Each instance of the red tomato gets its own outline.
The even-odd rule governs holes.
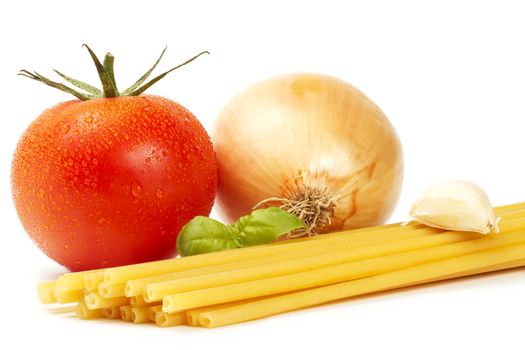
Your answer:
[[[133,97],[102,98],[86,101],[72,101],[59,104],[47,110],[32,123],[23,135],[16,149],[12,166],[12,189],[14,202],[24,228],[40,248],[52,259],[74,271],[136,263],[172,257],[176,251],[176,238],[183,225],[197,215],[208,215],[212,207],[216,191],[217,175],[215,155],[208,135],[196,118],[182,106],[165,98],[148,95]]]

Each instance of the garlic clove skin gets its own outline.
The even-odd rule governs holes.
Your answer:
[[[498,223],[500,218],[496,218],[490,201],[486,193],[478,186],[471,182],[460,180],[450,180],[436,185],[424,192],[416,201],[410,210],[410,214],[415,220],[428,226],[450,230],[478,232],[484,234],[499,232]]]

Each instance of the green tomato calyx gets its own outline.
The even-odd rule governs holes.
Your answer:
[[[23,69],[17,74],[25,77],[38,81],[52,87],[71,94],[83,101],[101,98],[111,98],[121,96],[138,96],[157,82],[173,71],[191,62],[203,54],[209,54],[209,51],[204,51],[148,81],[147,80],[162,58],[167,48],[164,48],[161,54],[152,67],[133,84],[128,88],[122,91],[118,91],[114,73],[114,56],[108,52],[105,56],[102,63],[88,45],[82,44],[87,50],[93,61],[97,70],[102,86],[102,90],[83,82],[70,77],[56,70],[53,70],[66,81],[78,89],[72,88],[66,85],[47,78],[36,72],[31,72]]]

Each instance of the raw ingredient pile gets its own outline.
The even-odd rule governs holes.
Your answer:
[[[43,283],[39,287],[40,300],[45,303],[62,302],[77,302],[77,316],[86,319],[121,314],[123,320],[138,323],[153,321],[159,326],[189,325],[193,326],[216,327],[255,319],[328,302],[381,291],[525,265],[525,202],[497,208],[496,212],[501,218],[500,233],[484,235],[470,232],[450,231],[426,226],[415,222],[405,226],[394,224],[346,231],[299,240],[286,241],[255,247],[232,250],[101,270],[64,274],[55,281]]]
[[[114,69],[114,57],[109,52],[102,61],[85,45],[98,73],[102,90],[54,70],[69,86],[25,69],[19,74],[71,94],[78,98],[47,109],[28,127],[17,145],[12,165],[12,197],[23,227],[43,252],[72,272],[38,285],[39,299],[45,304],[76,304],[76,315],[82,319],[107,318],[139,323],[153,322],[162,327],[179,325],[219,327],[370,293],[525,265],[525,202],[493,208],[486,193],[474,183],[461,180],[445,181],[430,188],[415,202],[411,210],[412,222],[385,225],[399,198],[403,175],[403,155],[399,137],[381,109],[358,89],[336,77],[307,73],[285,75],[261,81],[235,95],[218,115],[211,139],[195,116],[183,106],[163,97],[142,94],[172,71],[193,61],[206,51],[147,81],[166,51],[130,88],[118,90]],[[215,201],[224,223],[207,217]]]

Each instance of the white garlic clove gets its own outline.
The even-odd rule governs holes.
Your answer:
[[[470,231],[485,234],[492,232],[499,233],[498,223],[500,218],[496,218],[489,199],[485,192],[478,186],[471,182],[459,180],[450,180],[436,185],[424,192],[415,202],[410,211],[410,215],[417,221],[429,226],[450,230],[463,231]]]

